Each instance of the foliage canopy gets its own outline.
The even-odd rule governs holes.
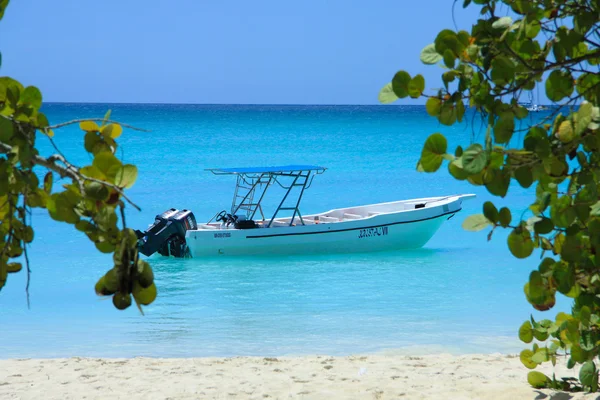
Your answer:
[[[100,252],[113,254],[114,266],[96,284],[96,292],[100,295],[112,295],[115,308],[124,309],[132,305],[132,295],[138,307],[149,304],[156,298],[156,288],[153,281],[153,273],[149,264],[138,257],[136,233],[125,226],[125,203],[136,207],[125,194],[124,190],[132,186],[137,178],[137,169],[134,165],[122,163],[115,155],[118,146],[116,140],[122,133],[122,125],[110,120],[110,111],[102,118],[95,120],[70,121],[52,126],[40,109],[42,105],[42,94],[36,87],[23,85],[10,77],[0,77],[0,289],[5,285],[9,274],[21,272],[25,263],[29,283],[30,268],[27,253],[27,244],[33,241],[35,232],[31,223],[31,208],[45,208],[52,219],[70,224],[89,238]],[[77,123],[84,133],[84,147],[93,160],[90,165],[81,167],[71,164],[52,139],[56,129]],[[38,139],[49,140],[57,153],[47,157],[41,156],[36,145]],[[56,190],[54,183],[55,178],[62,178],[65,182],[60,190]],[[8,0],[0,0],[0,20],[8,4]]]
[[[538,342],[520,354],[524,366],[531,369],[544,362],[555,362],[558,354],[568,354],[568,368],[583,363],[578,380],[550,378],[535,370],[529,374],[528,381],[532,386],[569,390],[598,390],[598,372],[594,362],[600,351],[600,114],[598,106],[600,98],[600,0],[464,0],[464,8],[473,3],[481,8],[480,17],[469,32],[444,29],[421,52],[422,63],[441,65],[443,88],[426,95],[424,77],[400,70],[380,92],[379,98],[384,104],[406,97],[426,97],[426,111],[445,126],[463,121],[468,106],[479,114],[487,127],[483,142],[458,147],[449,154],[445,137],[435,132],[425,142],[417,168],[426,172],[436,172],[447,160],[447,168],[453,177],[487,189],[493,196],[506,197],[512,181],[524,188],[532,188],[531,217],[526,220],[514,219],[507,208],[498,209],[492,202],[485,202],[482,214],[467,217],[463,225],[468,230],[480,230],[491,226],[490,239],[497,228],[511,229],[506,242],[510,251],[516,258],[528,258],[537,248],[543,256],[538,269],[533,271],[524,287],[525,296],[535,309],[543,311],[553,308],[557,292],[573,299],[572,313],[559,313],[554,320],[527,321],[519,328],[519,338],[526,343]],[[536,122],[527,124],[528,110],[518,99],[540,86],[555,105]]]

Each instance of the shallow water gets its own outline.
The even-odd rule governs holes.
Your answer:
[[[398,252],[344,255],[202,259],[151,258],[160,295],[142,317],[134,307],[123,312],[115,311],[110,301],[96,297],[92,285],[110,266],[111,258],[97,253],[85,236],[50,219],[39,209],[33,216],[37,236],[30,250],[32,267],[31,310],[26,309],[25,274],[12,275],[0,295],[0,357],[107,356],[202,356],[326,354],[339,355],[397,349],[410,352],[507,352],[521,349],[515,332],[532,311],[521,290],[538,257],[518,261],[507,252],[505,232],[497,232],[491,242],[486,241],[486,232],[471,233],[463,231],[460,224],[467,215],[480,212],[483,202],[492,198],[485,190],[454,179],[445,171],[430,175],[414,171],[424,139],[437,130],[447,135],[451,149],[482,135],[478,122],[450,128],[441,126],[419,106],[230,106],[51,104],[44,106],[52,123],[80,117],[100,117],[111,107],[114,119],[152,130],[148,133],[124,131],[119,155],[139,168],[139,179],[129,193],[143,211],[128,210],[127,221],[131,227],[146,228],[155,215],[171,207],[191,209],[201,222],[230,205],[235,179],[211,175],[204,168],[296,164],[318,164],[329,168],[305,195],[301,209],[306,214],[341,207],[410,198],[474,192],[479,197],[464,203],[464,210],[445,224],[423,249]],[[83,135],[74,126],[56,131],[56,143],[78,164],[91,162],[83,150]],[[508,198],[494,201],[499,206],[510,206],[518,217],[528,206],[531,192],[512,186]],[[561,300],[549,314],[568,308],[568,302]],[[51,146],[40,137],[43,155],[51,154]]]

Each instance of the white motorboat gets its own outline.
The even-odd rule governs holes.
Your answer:
[[[322,213],[306,215],[301,214],[299,207],[305,190],[309,188],[315,176],[324,172],[325,167],[297,165],[277,167],[208,169],[216,175],[233,175],[237,177],[237,183],[230,212],[221,211],[205,224],[197,224],[192,211],[171,209],[157,216],[155,221],[146,232],[137,231],[141,253],[148,255],[158,252],[164,255],[201,257],[225,255],[239,256],[250,255],[367,252],[419,248],[426,244],[445,221],[461,210],[463,201],[476,196],[471,194],[430,197],[334,209]],[[276,184],[285,190],[283,198],[270,217],[265,217],[262,205],[268,188]],[[279,216],[287,211],[290,216]]]

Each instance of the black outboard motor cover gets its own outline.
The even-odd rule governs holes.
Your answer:
[[[172,208],[158,215],[157,215],[153,224],[144,232],[136,230],[138,238],[138,248],[141,253],[148,256],[157,252],[162,255],[166,256],[185,257],[189,255],[189,250],[186,245],[185,234],[187,230],[193,230],[197,229],[197,225],[196,220],[192,212],[188,210],[179,210]]]

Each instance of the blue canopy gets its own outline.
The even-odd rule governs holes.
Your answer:
[[[326,168],[320,166],[310,165],[287,165],[285,166],[254,167],[236,168],[226,168],[206,169],[216,174],[244,174],[267,173],[284,173],[288,172],[309,171],[316,171],[319,173],[324,172]]]

